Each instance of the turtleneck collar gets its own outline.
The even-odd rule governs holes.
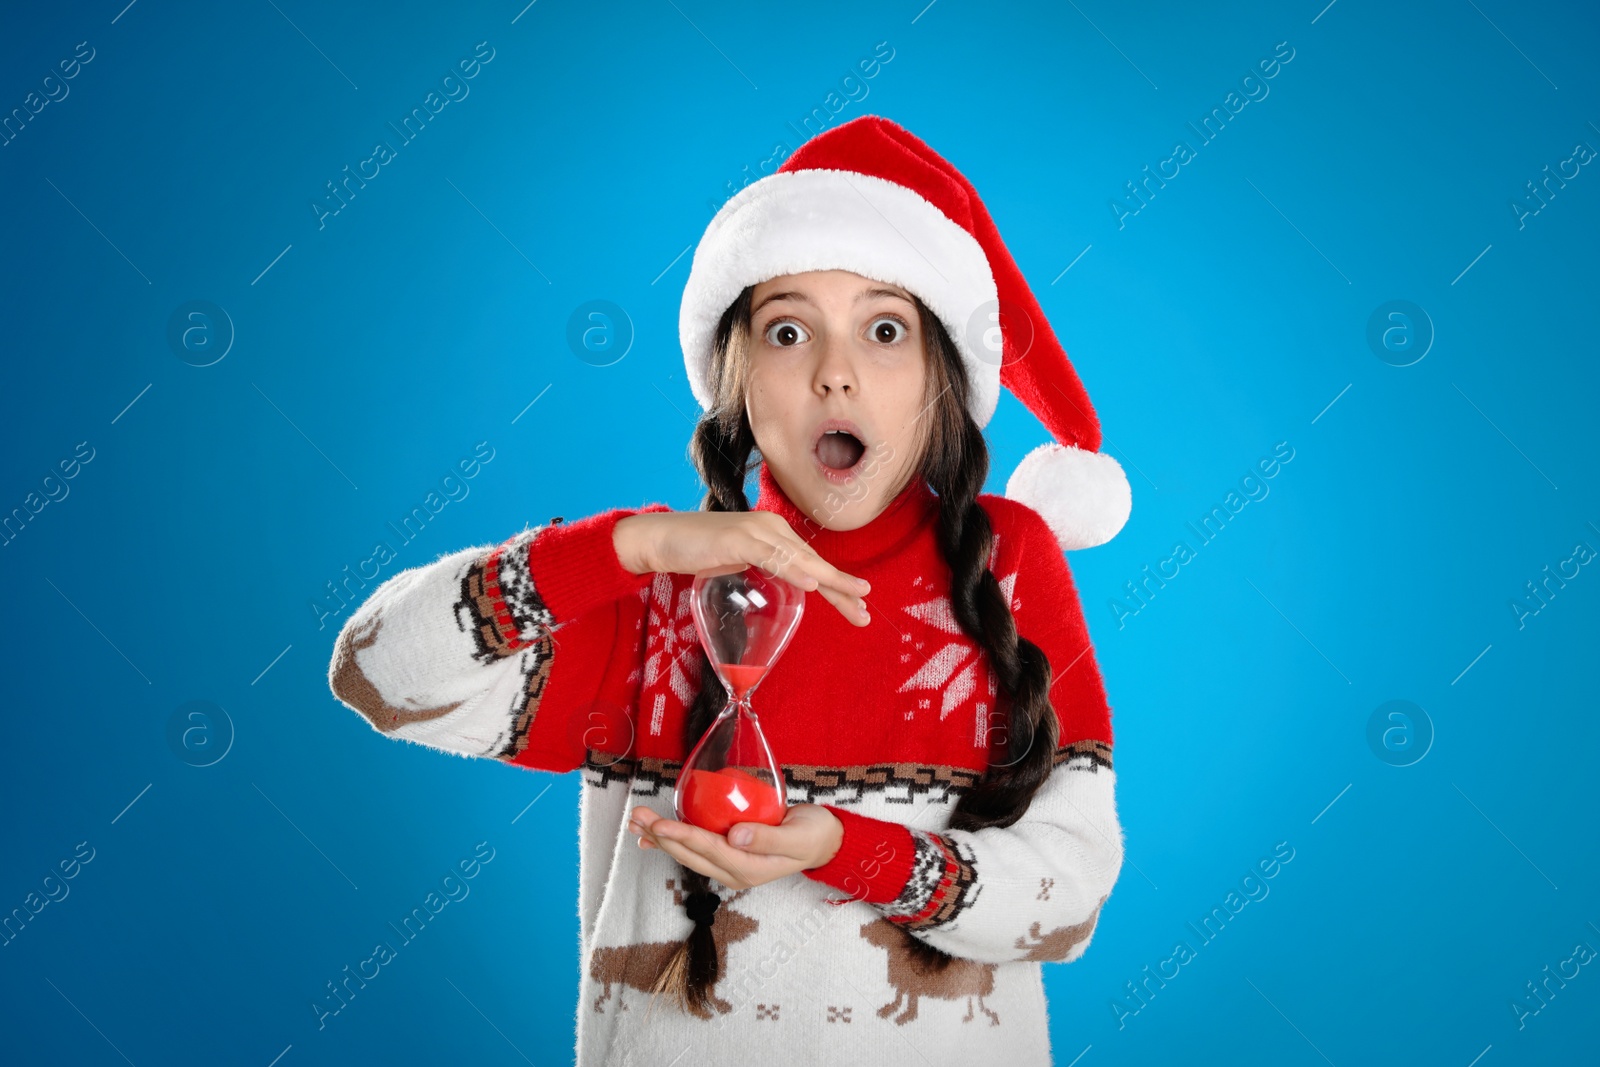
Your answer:
[[[871,522],[852,530],[830,530],[799,510],[777,483],[764,461],[759,468],[759,496],[753,508],[777,513],[825,559],[861,561],[871,559],[897,547],[937,515],[938,498],[922,478],[916,476]]]

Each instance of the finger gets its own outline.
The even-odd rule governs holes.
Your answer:
[[[786,549],[792,550],[792,546],[782,546],[763,567],[765,573],[781,578],[802,589],[819,592],[832,603],[855,625],[864,625],[867,618],[864,595],[867,591],[865,584],[835,568],[809,549],[786,556],[780,554]]]
[[[786,528],[782,532],[765,539],[756,537],[763,544],[757,549],[761,554],[761,560],[751,562],[769,576],[782,578],[802,589],[809,590],[827,587],[848,595],[863,596],[871,591],[870,582],[840,570],[822,558],[810,544]]]
[[[697,576],[712,577],[739,573],[745,570],[750,564],[741,561],[707,568],[702,570],[698,570],[694,572]]]
[[[870,582],[865,579],[835,567],[819,557],[816,558],[826,570],[819,580],[822,585],[835,588],[844,593],[862,596],[869,594],[872,590]]]
[[[769,577],[780,578],[806,591],[816,588],[820,582],[801,565],[801,554],[796,543],[780,534],[775,533],[768,536],[751,534],[749,541],[744,547],[749,566],[756,568]]]
[[[843,593],[859,596],[864,596],[872,591],[869,581],[837,568],[822,557],[810,543],[791,533],[784,540],[789,551],[794,555],[799,567],[817,579],[819,585],[836,589]]]
[[[852,624],[858,626],[866,626],[871,619],[864,598],[842,594],[834,590],[825,588],[817,591]]]
[[[800,855],[796,835],[782,828],[760,823],[739,823],[729,828],[728,840],[731,848],[771,858],[801,860],[806,857]],[[750,833],[749,840],[742,844],[736,843],[736,837],[741,831]]]
[[[690,847],[681,841],[666,837],[657,837],[658,848],[682,864],[702,874],[716,879],[724,885],[735,888],[753,884],[742,880],[734,874],[729,872],[696,849]]]
[[[710,863],[735,875],[741,883],[749,885],[758,884],[766,880],[751,861],[758,858],[742,854],[727,843],[723,836],[689,824],[676,823],[665,834],[657,833],[657,841],[666,840],[692,850]]]
[[[801,538],[797,532],[786,520],[772,512],[757,512],[758,517],[767,524],[766,537],[776,544],[781,543],[778,559],[780,565],[793,558],[803,561],[801,570],[817,579],[819,585],[832,586],[843,592],[861,596],[871,592],[871,585],[867,580],[840,570],[822,558],[807,540]]]

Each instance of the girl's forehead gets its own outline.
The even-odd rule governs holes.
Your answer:
[[[898,296],[910,300],[913,294],[893,282],[869,277],[847,270],[820,270],[780,275],[762,281],[754,286],[753,296],[758,303],[773,293],[791,292],[801,295],[829,293],[866,294],[870,291]]]

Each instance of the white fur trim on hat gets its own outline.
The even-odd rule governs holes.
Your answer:
[[[986,256],[974,236],[908,187],[874,176],[839,170],[809,169],[771,174],[745,187],[716,213],[696,248],[680,309],[680,337],[693,394],[704,410],[712,405],[708,376],[713,337],[718,320],[744,287],[783,275],[830,269],[845,270],[898,286],[916,295],[940,318],[956,344],[971,379],[970,412],[981,428],[995,411],[1000,389],[999,353],[973,350],[968,333],[976,312],[997,302],[997,287]]]
[[[1115,459],[1102,452],[1090,451],[1049,442],[1027,453],[1008,480],[1004,496],[1029,506],[1045,519],[1064,549],[1088,548],[1108,542],[1121,530],[1131,511],[1131,489],[1124,472]]]

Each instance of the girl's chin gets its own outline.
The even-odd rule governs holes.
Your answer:
[[[837,487],[824,484],[820,491],[812,494],[812,500],[803,508],[807,516],[825,528],[834,531],[849,531],[868,524],[884,510],[886,502],[877,499],[877,494],[863,485],[860,478]]]
[[[865,473],[860,463],[845,471],[836,471],[816,461],[814,457],[809,469],[795,479],[790,472],[772,467],[775,479],[797,508],[808,518],[829,530],[844,531],[855,529],[872,521],[888,504],[881,497],[878,475]]]
[[[832,532],[848,532],[866,525],[877,517],[878,511],[869,512],[854,508],[849,512],[843,513],[829,512],[826,508],[822,508],[812,515],[819,525]]]

